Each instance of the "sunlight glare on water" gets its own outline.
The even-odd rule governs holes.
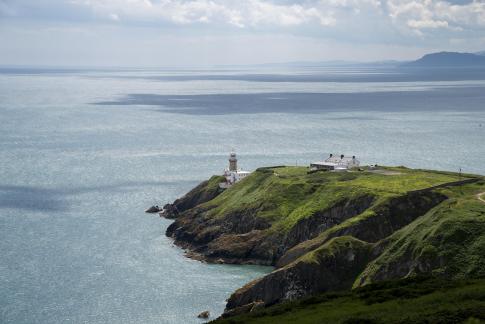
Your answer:
[[[132,71],[92,71],[65,73],[0,74],[0,318],[1,323],[197,323],[196,314],[207,309],[216,317],[223,311],[226,299],[235,289],[271,270],[267,267],[211,265],[188,259],[164,234],[170,221],[143,212],[148,206],[170,202],[212,175],[221,173],[226,165],[229,149],[236,148],[241,166],[251,170],[264,165],[287,164],[305,165],[330,153],[355,154],[362,162],[457,171],[484,174],[485,138],[484,80],[386,82],[377,80],[366,82],[345,81],[286,81],[284,74],[278,81],[238,80],[238,72],[231,72],[233,80],[216,80],[203,76],[222,72],[183,72],[193,80],[156,79],[160,75],[171,76],[175,71]],[[460,103],[453,111],[454,100],[442,99],[446,107],[437,104],[450,90]],[[360,109],[363,93],[375,106]],[[406,91],[396,100],[394,91]],[[313,107],[311,111],[304,110],[306,104]],[[426,104],[426,109],[420,110],[420,103]],[[261,106],[263,111],[252,111]]]

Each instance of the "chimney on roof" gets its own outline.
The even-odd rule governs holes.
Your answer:
[[[344,158],[344,154],[343,153],[340,157],[342,160]]]

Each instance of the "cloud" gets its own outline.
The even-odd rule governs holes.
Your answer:
[[[197,60],[206,62],[231,60],[235,62],[246,62],[245,56],[239,55],[237,61],[234,53],[244,53],[248,57],[257,52],[256,58],[263,62],[287,60],[322,59],[334,59],[345,57],[369,59],[370,55],[363,53],[362,49],[380,58],[391,58],[420,54],[427,50],[465,50],[474,51],[483,50],[485,29],[485,0],[241,0],[16,0],[0,0],[0,17],[2,24],[0,35],[4,41],[0,57],[4,61],[17,62],[19,57],[34,57],[39,60],[43,51],[46,57],[71,57],[71,61],[76,61],[76,55],[84,50],[81,61],[90,55],[95,62],[98,56],[123,59],[121,63],[130,60],[140,62],[139,53],[130,51],[159,48],[158,57],[164,54],[168,61],[184,61]],[[114,46],[118,49],[116,55],[109,54]],[[55,33],[55,39],[63,41],[50,42]],[[380,54],[381,48],[386,48],[385,53]]]
[[[447,21],[439,20],[434,20],[430,19],[426,20],[420,19],[422,20],[416,20],[412,19],[407,21],[407,25],[412,28],[415,29],[439,28],[447,28],[449,25]]]
[[[323,31],[334,28],[356,33],[368,32],[368,26],[378,26],[382,33],[382,25],[406,36],[418,32],[422,34],[436,30],[463,31],[485,29],[485,1],[477,0],[468,1],[422,0],[304,0],[300,1],[290,0],[280,1],[270,0],[94,0],[0,0],[0,16],[21,16],[26,13],[32,17],[46,15],[60,19],[76,17],[81,19],[130,24],[149,24],[157,26],[186,26],[196,25],[257,30],[282,28],[283,33],[296,28],[317,31]]]
[[[447,29],[453,31],[461,31],[479,29],[485,28],[485,2],[476,0],[459,4],[446,1],[436,0],[422,0],[418,1],[400,0],[388,0],[386,3],[386,9],[394,24],[398,26],[404,26],[416,31],[422,32],[428,29]]]
[[[153,22],[165,22],[182,25],[191,24],[225,24],[241,28],[260,26],[297,26],[312,23],[316,23],[322,26],[331,26],[335,24],[335,19],[332,12],[321,10],[318,2],[281,4],[260,0],[237,1],[231,0],[226,1],[216,0],[191,0],[187,1],[173,0],[71,0],[73,4],[90,8],[98,18],[106,18],[113,14],[118,15],[121,19],[134,20],[147,20]]]

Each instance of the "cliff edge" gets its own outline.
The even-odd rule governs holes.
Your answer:
[[[184,197],[167,206],[164,216],[175,219],[165,233],[174,239],[176,244],[188,250],[190,256],[210,262],[225,263],[273,265],[277,268],[271,273],[240,288],[228,300],[225,316],[251,310],[255,306],[267,306],[333,290],[346,290],[385,280],[402,278],[424,274],[449,278],[464,278],[485,275],[485,266],[481,251],[485,250],[485,204],[476,198],[477,193],[485,191],[485,181],[479,176],[424,170],[415,170],[402,167],[385,167],[378,170],[364,169],[345,172],[324,172],[308,173],[305,167],[261,168],[226,190],[222,190],[216,185],[220,178],[215,177],[201,184]]]

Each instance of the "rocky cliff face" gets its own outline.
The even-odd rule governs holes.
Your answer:
[[[273,231],[269,222],[257,216],[257,210],[241,210],[230,213],[221,218],[210,217],[207,213],[211,209],[200,206],[181,214],[167,229],[167,235],[175,239],[176,244],[189,249],[199,258],[214,262],[245,264],[251,264],[274,265],[285,252],[297,244],[312,238],[332,227],[360,214],[370,206],[374,199],[372,195],[364,195],[356,198],[339,200],[335,204],[324,210],[319,210],[309,217],[301,220],[294,225],[290,231],[285,233]]]
[[[271,305],[279,302],[301,298],[313,294],[330,290],[336,290],[349,289],[352,285],[355,278],[364,268],[371,256],[371,244],[347,236],[335,238],[305,257],[298,260],[290,265],[276,270],[264,277],[256,280],[237,290],[229,299],[225,310],[230,312],[251,303],[262,302],[266,305]]]
[[[245,264],[271,264],[282,238],[276,234],[270,234],[265,231],[271,225],[264,220],[254,216],[254,211],[248,210],[231,213],[223,218],[212,218],[207,215],[208,208],[203,207],[196,207],[181,214],[168,228],[166,232],[167,236],[173,237],[178,245],[191,250],[192,256],[213,262]]]

